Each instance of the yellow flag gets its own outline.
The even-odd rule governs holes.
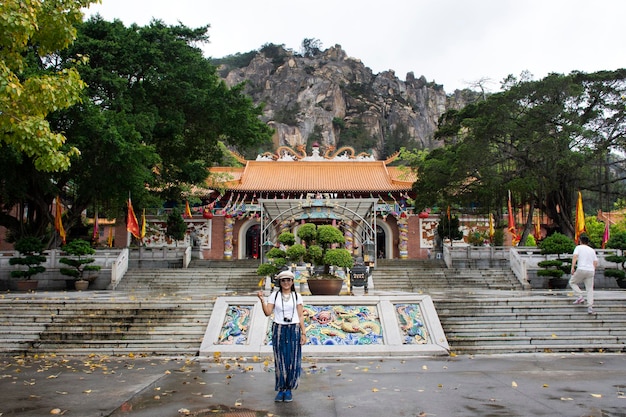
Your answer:
[[[142,221],[141,232],[140,236],[142,240],[145,237],[146,233],[146,220],[145,213],[145,209],[144,207],[142,214]]]
[[[59,234],[62,239],[62,243],[65,244],[66,242],[66,233],[62,223],[62,208],[60,199],[57,195],[56,202],[55,224],[55,228]]]
[[[492,239],[495,233],[494,222],[493,215],[491,212],[489,215],[489,235],[490,239]]]
[[[108,235],[107,242],[108,247],[112,247],[113,243],[113,226],[109,226],[109,231]]]
[[[585,217],[583,208],[582,195],[580,191],[578,191],[578,197],[576,207],[575,230],[575,242],[579,244],[579,239],[580,235],[586,231],[585,224]]]

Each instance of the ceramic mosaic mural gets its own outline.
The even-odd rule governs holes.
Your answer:
[[[305,327],[309,345],[372,345],[383,344],[382,328],[377,307],[362,305],[305,305],[303,309],[305,318]],[[266,343],[271,346],[271,325],[266,336]]]
[[[252,306],[241,306],[231,305],[227,310],[221,330],[219,335],[217,344],[226,344],[224,345],[238,344],[238,345],[247,343],[248,332]]]
[[[400,330],[403,336],[403,344],[427,344],[429,339],[428,331],[425,325],[420,309],[419,304],[396,304],[394,305]]]

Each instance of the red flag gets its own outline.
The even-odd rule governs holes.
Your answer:
[[[135,214],[133,210],[132,203],[129,196],[128,203],[127,228],[127,231],[140,240],[140,230],[138,222]]]
[[[608,219],[605,223],[605,228],[603,237],[602,242],[602,249],[605,249],[606,244],[610,238],[610,227]]]
[[[60,200],[60,199],[57,195],[56,202],[55,224],[55,228],[59,234],[62,239],[62,243],[65,244],[66,242],[66,233],[62,223],[62,208]]]
[[[448,204],[447,211],[447,219],[450,220],[451,218],[451,214],[450,207]]]

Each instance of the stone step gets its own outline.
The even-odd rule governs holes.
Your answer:
[[[559,319],[545,320],[534,320],[525,322],[517,320],[463,320],[445,319],[446,328],[450,331],[458,332],[483,331],[498,331],[496,332],[509,331],[529,330],[540,329],[546,331],[572,331],[572,325]],[[617,329],[614,331],[621,331],[626,328],[626,320],[603,320],[593,317],[589,320],[580,320],[576,322],[575,330],[600,328],[604,330],[608,327]]]
[[[199,349],[200,341],[172,340],[168,341],[147,339],[136,339],[132,340],[110,340],[52,341],[48,343],[42,343],[39,341],[32,341],[28,353],[47,352],[53,352],[65,354],[69,354],[76,353],[84,356],[86,352],[93,352],[114,354],[129,353],[130,352],[149,355],[167,355],[174,352],[189,355],[196,355]]]
[[[558,344],[554,337],[544,336],[538,336],[534,337],[526,336],[507,336],[506,341],[511,344],[519,346],[521,345],[550,347],[553,346],[566,344],[572,350],[582,347],[586,347],[590,345],[609,345],[618,346],[621,344],[622,351],[625,348],[624,343],[624,339],[616,336],[588,335],[573,335],[569,336],[562,336],[558,337]],[[447,338],[450,346],[456,346],[457,342],[465,346],[478,346],[501,345],[504,338],[497,336],[475,336],[470,339],[453,336]]]
[[[574,347],[566,343],[555,344],[549,346],[543,345],[516,344],[488,345],[481,346],[456,344],[450,351],[456,354],[486,355],[503,354],[521,354],[544,353],[566,352],[570,353],[579,352],[613,352],[617,353],[624,352],[624,345],[620,343],[614,344],[610,343],[588,344],[584,346],[578,346]]]

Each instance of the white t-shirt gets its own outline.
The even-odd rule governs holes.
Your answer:
[[[590,271],[595,271],[594,260],[596,263],[598,259],[595,250],[587,245],[577,245],[572,255],[578,255],[576,266],[578,269]]]
[[[295,324],[300,322],[300,320],[297,309],[297,305],[302,305],[303,303],[302,297],[292,291],[287,300],[283,300],[282,295],[280,291],[277,291],[269,295],[267,302],[269,304],[274,304],[274,315],[273,322],[280,324]],[[285,318],[290,319],[290,321],[285,321]]]

